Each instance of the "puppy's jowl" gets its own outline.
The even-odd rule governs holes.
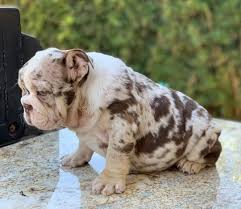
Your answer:
[[[94,52],[86,53],[80,49],[64,50],[51,48],[36,53],[34,57],[25,64],[19,72],[19,84],[23,93],[21,100],[24,110],[24,116],[28,124],[35,126],[40,129],[49,130],[63,127],[67,127],[75,132],[79,138],[79,146],[77,151],[71,155],[64,158],[62,164],[71,168],[83,165],[90,160],[94,151],[107,158],[104,171],[93,181],[92,191],[97,194],[101,193],[107,195],[124,192],[126,188],[126,177],[130,172],[141,173],[165,170],[174,165],[184,172],[191,174],[197,173],[207,166],[213,166],[219,157],[221,150],[219,139],[220,131],[215,125],[207,111],[201,106],[190,98],[182,93],[165,87],[161,87],[146,77],[134,71],[119,59],[103,54]]]

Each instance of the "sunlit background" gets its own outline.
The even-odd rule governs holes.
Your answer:
[[[80,1],[70,0],[41,0],[37,1],[27,0],[10,1],[0,0],[1,5],[5,4],[18,6],[21,14],[22,31],[33,35],[39,39],[43,47],[74,48],[79,47],[87,51],[98,51],[119,57],[136,70],[150,77],[154,80],[162,84],[181,91],[192,97],[205,107],[216,117],[241,120],[241,0],[222,1],[218,0],[187,0],[179,1],[157,0],[84,0]]]

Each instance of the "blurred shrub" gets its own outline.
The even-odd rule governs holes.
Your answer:
[[[136,70],[142,72],[158,82],[167,82],[170,87],[184,92],[198,101],[216,116],[237,119],[241,119],[241,0],[224,1],[216,0],[185,0],[181,1],[153,0],[146,1],[140,0],[90,0],[86,1],[62,0],[43,0],[39,1],[25,0],[20,0],[20,7],[22,14],[22,23],[23,31],[33,34],[40,39],[44,47],[55,46],[61,48],[69,48],[80,47],[89,51],[99,51],[120,57]]]

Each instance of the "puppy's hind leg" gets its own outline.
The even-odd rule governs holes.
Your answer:
[[[221,153],[222,149],[221,143],[217,140],[212,148],[209,150],[207,155],[205,155],[204,160],[206,165],[209,166],[214,166],[219,157]]]
[[[177,162],[177,165],[178,169],[184,173],[193,174],[199,173],[200,171],[201,170],[206,167],[206,164],[202,163],[199,163],[187,160],[187,158],[182,158],[181,160]]]
[[[220,136],[220,131],[216,131],[215,133],[211,127],[210,130],[207,130],[205,135],[201,137],[198,143],[193,149],[190,153],[189,153],[183,158],[177,162],[177,166],[182,172],[190,174],[194,174],[198,173],[204,168],[208,166],[214,166],[219,157],[222,150],[221,144],[218,140],[219,134]]]

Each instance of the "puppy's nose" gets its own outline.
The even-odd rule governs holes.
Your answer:
[[[28,113],[34,108],[32,106],[28,104],[24,104],[23,106],[26,113]]]

